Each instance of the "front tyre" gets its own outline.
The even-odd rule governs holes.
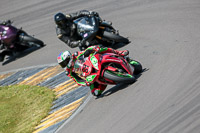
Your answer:
[[[103,75],[104,77],[117,83],[132,83],[136,81],[135,77],[132,75],[126,73],[126,74],[118,72],[111,71],[109,70],[105,70],[104,74]]]
[[[19,36],[19,40],[22,46],[23,45],[30,47],[34,46],[39,47],[43,47],[44,45],[43,41],[42,41],[31,36],[24,32],[22,32],[22,34],[21,32]]]
[[[23,41],[29,43],[30,44],[34,44],[32,45],[38,46],[39,44],[40,47],[44,46],[44,45],[43,41],[40,40],[28,35],[26,35],[23,37]]]
[[[134,68],[134,74],[136,75],[141,73],[143,69],[142,70],[142,66],[140,62],[133,60],[132,60],[128,63],[131,64]]]
[[[115,41],[115,42],[128,44],[129,42],[129,40],[128,39],[114,33],[106,31],[104,31],[103,36],[104,37],[111,41]]]

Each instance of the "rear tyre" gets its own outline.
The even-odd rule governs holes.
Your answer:
[[[128,44],[129,42],[129,40],[128,39],[116,34],[110,32],[104,31],[103,36],[104,37],[108,39],[109,40],[114,40],[115,42]]]
[[[104,77],[117,83],[132,83],[136,81],[135,77],[133,75],[127,74],[123,74],[119,72],[114,72],[109,70],[105,70],[104,74],[103,75]]]

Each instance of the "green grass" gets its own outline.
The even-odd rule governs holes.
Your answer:
[[[45,87],[30,86],[24,85],[12,85],[14,86],[10,86],[0,87],[0,133],[31,133],[36,125],[39,124],[40,120],[46,116],[49,111],[55,96],[52,90]]]

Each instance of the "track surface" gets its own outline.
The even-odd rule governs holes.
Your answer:
[[[95,10],[99,12],[103,19],[112,21],[114,26],[120,30],[120,34],[124,36],[128,36],[132,43],[120,49],[130,49],[130,55],[142,63],[147,70],[140,77],[136,83],[127,87],[122,85],[117,88],[112,86],[108,87],[105,93],[104,97],[98,99],[92,98],[83,110],[72,120],[60,129],[59,133],[67,132],[72,133],[152,133],[199,133],[200,129],[200,121],[199,117],[200,111],[200,92],[199,88],[200,78],[200,62],[200,44],[200,0],[194,0],[109,0],[105,1],[73,0],[68,1],[60,0],[33,0],[28,2],[24,0],[13,1],[11,0],[0,0],[0,20],[9,19],[14,20],[14,25],[18,27],[22,26],[24,30],[38,38],[43,40],[47,46],[13,62],[0,67],[0,72],[38,65],[56,63],[56,56],[64,49],[75,51],[79,49],[71,49],[58,40],[55,33],[55,26],[53,20],[53,15],[58,12],[73,12],[82,9]]]

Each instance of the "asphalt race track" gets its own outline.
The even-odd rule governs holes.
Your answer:
[[[200,76],[200,21],[200,0],[194,0],[113,0],[101,1],[95,0],[91,1],[87,0],[72,0],[68,1],[62,0],[34,0],[30,1],[22,0],[0,0],[0,20],[10,19],[14,20],[14,26],[21,27],[28,33],[44,41],[46,46],[25,56],[0,67],[0,72],[10,71],[16,69],[56,63],[56,58],[59,53],[65,49],[75,51],[79,49],[71,49],[56,38],[55,25],[53,19],[53,15],[58,12],[64,12],[69,13],[84,9],[99,11],[100,16],[104,19],[112,21],[115,28],[119,30],[121,35],[129,37],[131,43],[120,49],[129,49],[131,57],[141,62],[146,70],[141,74],[136,83],[128,86],[124,85],[110,86],[105,91],[103,96],[97,99],[94,97],[90,100],[82,111],[75,116],[72,120],[61,127],[58,131],[60,133],[150,133],[200,133],[200,92],[199,88]]]

